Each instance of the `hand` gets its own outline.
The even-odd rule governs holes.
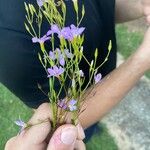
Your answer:
[[[146,17],[147,23],[150,24],[150,0],[141,0],[142,7],[142,11]]]
[[[34,125],[30,128],[23,131],[18,135],[17,136],[12,138],[6,143],[5,150],[28,150],[26,149],[33,150],[71,150],[75,149],[80,150],[85,150],[85,146],[82,140],[84,139],[84,132],[80,125],[77,125],[77,127],[68,124],[60,126],[55,132],[50,140],[49,139],[47,143],[47,138],[51,130],[50,122],[48,120],[37,125]],[[51,116],[48,103],[44,103],[37,109],[35,113],[32,117],[29,122],[30,124],[34,124],[37,123],[38,120],[44,120],[50,117]]]

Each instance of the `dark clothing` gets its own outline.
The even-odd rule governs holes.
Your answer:
[[[0,0],[0,63],[0,81],[11,91],[17,96],[27,105],[34,108],[38,107],[43,102],[47,101],[47,97],[38,89],[37,84],[38,83],[42,86],[43,90],[47,92],[48,90],[48,81],[47,76],[43,68],[38,59],[37,54],[40,50],[39,45],[37,44],[32,44],[30,35],[26,32],[24,27],[25,15],[24,5],[23,1],[11,0],[8,1]],[[113,45],[111,53],[107,62],[99,71],[104,76],[114,69],[116,65],[116,44],[115,31],[114,18],[115,0],[84,0],[85,9],[86,13],[81,26],[86,27],[85,34],[84,53],[88,60],[92,60],[92,57],[96,48],[100,49],[99,50],[99,54],[98,63],[100,64],[105,58],[108,52],[107,48],[108,46],[109,40],[112,40],[112,45]],[[67,14],[66,25],[75,24],[75,18],[74,14],[72,10],[72,1],[66,1],[67,7]],[[88,72],[88,65],[83,61],[81,64],[81,68],[86,76]],[[48,31],[50,27],[47,23],[43,23],[42,33],[44,34]],[[36,3],[36,0],[27,0],[25,2]],[[81,1],[79,0],[81,7]]]

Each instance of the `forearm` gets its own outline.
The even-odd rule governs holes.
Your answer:
[[[140,18],[141,17],[144,15],[143,12],[141,0],[116,0],[116,7],[115,11],[116,11],[115,13],[116,23],[121,23],[129,21]]]
[[[143,75],[147,68],[142,64],[145,64],[134,57],[137,55],[133,55],[124,63],[103,79],[94,89],[91,93],[86,99],[86,101],[84,104],[83,109],[85,109],[85,110],[80,116],[80,120],[83,127],[86,128],[100,120],[103,116],[111,110],[115,105],[121,101],[121,100],[136,83],[141,77]]]

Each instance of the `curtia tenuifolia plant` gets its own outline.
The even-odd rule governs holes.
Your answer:
[[[95,50],[94,58],[91,63],[84,55],[84,49],[83,45],[84,41],[84,35],[85,27],[79,27],[83,19],[85,14],[85,9],[83,4],[80,11],[78,5],[78,0],[72,0],[73,6],[73,10],[76,15],[76,24],[70,24],[69,26],[65,26],[66,24],[66,18],[67,8],[65,2],[62,0],[57,1],[53,0],[37,0],[37,5],[35,6],[31,4],[25,4],[26,16],[25,27],[26,29],[32,37],[32,43],[39,43],[41,51],[38,54],[39,59],[46,73],[49,80],[49,91],[47,95],[50,102],[50,108],[52,111],[52,121],[51,119],[53,131],[61,124],[65,124],[67,119],[68,113],[70,118],[70,123],[75,124],[77,123],[78,116],[84,111],[81,108],[85,99],[85,92],[90,85],[95,85],[101,80],[102,76],[98,71],[98,70],[108,59],[111,49],[111,40],[108,49],[108,53],[104,61],[100,66],[96,67],[96,64],[98,56],[98,49]],[[89,81],[85,83],[85,76],[83,70],[80,69],[80,63],[83,58],[89,68]],[[43,21],[46,21],[49,25],[49,30],[44,34],[46,35],[41,35],[41,30]],[[18,121],[17,124],[21,126],[21,130],[30,126],[22,121]],[[59,84],[59,88],[55,89],[55,83]],[[61,92],[65,93],[65,97],[61,98]],[[59,41],[59,46],[56,46],[56,40]],[[43,91],[41,86],[38,85],[39,89]],[[48,46],[49,50],[46,48]]]

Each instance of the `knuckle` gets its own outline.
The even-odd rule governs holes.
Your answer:
[[[49,108],[49,103],[44,103],[40,105],[37,110],[41,110],[39,111],[44,110]]]
[[[35,116],[37,116],[41,118],[46,118],[44,119],[48,118],[51,118],[52,117],[51,113],[52,114],[50,107],[50,103],[45,103],[41,104],[38,108],[35,113]]]

